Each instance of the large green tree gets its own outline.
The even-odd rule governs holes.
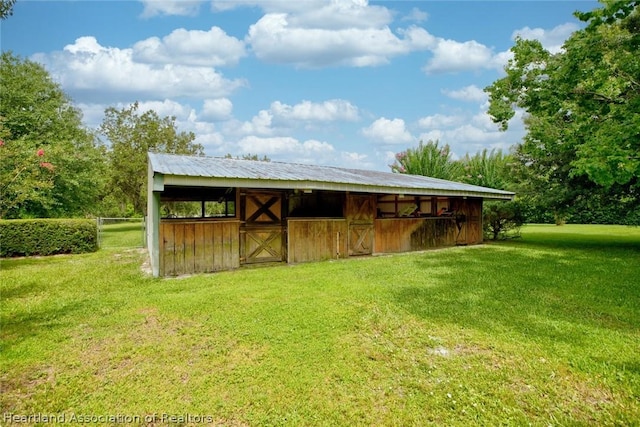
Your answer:
[[[490,95],[489,113],[502,130],[506,129],[517,108],[525,111],[526,137],[516,148],[516,156],[522,166],[521,178],[529,184],[525,191],[541,206],[545,206],[560,216],[570,215],[578,209],[600,208],[615,205],[619,211],[620,222],[633,222],[640,202],[640,56],[640,1],[604,1],[602,7],[586,13],[576,13],[577,17],[586,23],[586,27],[575,32],[565,43],[561,52],[553,54],[543,48],[539,41],[518,39],[512,49],[514,56],[505,67],[506,75],[485,89]]]
[[[74,216],[90,214],[102,194],[105,169],[104,147],[100,146],[96,137],[82,125],[80,111],[73,106],[69,98],[41,65],[32,61],[23,59],[8,52],[3,52],[0,61],[0,88],[2,95],[0,107],[0,218]]]
[[[203,155],[203,147],[199,144],[194,143],[195,135],[191,132],[179,132],[176,127],[175,117],[167,117],[161,118],[155,111],[151,110],[141,113],[137,102],[126,108],[119,110],[113,107],[107,108],[100,130],[108,139],[111,145],[110,160],[112,197],[130,206],[133,214],[140,215],[145,212],[146,205],[147,165],[147,152],[152,152],[195,155]]]

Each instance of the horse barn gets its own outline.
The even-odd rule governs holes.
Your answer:
[[[154,276],[169,276],[234,269],[242,266],[263,263],[293,263],[422,250],[431,248],[482,243],[482,199],[511,200],[515,193],[421,176],[313,165],[148,153],[148,207],[147,242]]]

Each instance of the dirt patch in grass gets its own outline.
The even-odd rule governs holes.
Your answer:
[[[43,388],[48,389],[54,388],[56,381],[56,372],[55,368],[49,365],[45,365],[32,368],[19,373],[13,372],[9,375],[3,374],[0,380],[0,387],[2,391],[0,398],[0,410],[4,413],[20,413],[22,406],[22,402],[28,401],[36,395],[38,390]]]

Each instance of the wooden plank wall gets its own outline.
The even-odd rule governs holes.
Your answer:
[[[375,219],[375,253],[392,253],[414,251],[437,247],[455,246],[456,242],[456,238],[458,230],[454,218],[391,218],[387,219]]]
[[[172,221],[161,221],[160,228],[160,276],[175,276],[185,274],[220,271],[239,267],[239,221],[233,220],[201,221]]]
[[[288,232],[288,263],[294,263],[326,260],[340,258],[346,258],[348,255],[347,244],[348,230],[347,221],[344,219],[290,219],[287,226]]]

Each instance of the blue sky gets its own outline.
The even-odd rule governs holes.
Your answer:
[[[13,16],[1,23],[1,48],[42,63],[83,112],[86,126],[99,127],[106,107],[123,108],[135,101],[163,116],[175,116],[179,130],[194,132],[208,156],[255,154],[281,161],[388,170],[394,155],[427,139],[450,145],[456,158],[488,148],[508,149],[524,135],[521,113],[515,116],[508,132],[499,132],[486,113],[487,98],[482,89],[501,77],[515,37],[536,38],[554,53],[580,24],[572,12],[592,10],[599,5],[592,1],[408,1],[315,0],[47,1],[17,0]]]

